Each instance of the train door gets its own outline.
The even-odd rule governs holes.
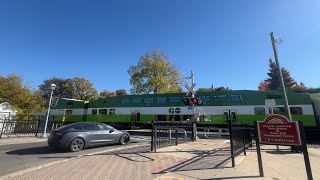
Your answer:
[[[180,115],[170,115],[169,117],[170,121],[180,121]]]
[[[228,110],[224,110],[224,114],[222,115],[224,115],[224,119],[227,123],[227,120],[231,120],[236,122],[237,120],[237,113],[235,109],[230,109]]]
[[[132,126],[138,126],[138,125],[140,122],[140,112],[136,110],[132,110],[134,111],[131,111],[131,115],[130,124]]]

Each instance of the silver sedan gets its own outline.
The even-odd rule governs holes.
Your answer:
[[[129,133],[122,131],[117,130],[110,126],[102,123],[90,122],[81,122],[77,123],[74,123],[63,126],[56,129],[52,130],[50,135],[48,139],[48,146],[59,149],[68,150],[73,152],[81,150],[88,147],[99,146],[109,144],[114,144],[116,143],[124,145],[130,141],[130,137]]]

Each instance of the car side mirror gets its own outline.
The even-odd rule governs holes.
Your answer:
[[[114,131],[114,129],[110,129],[109,133],[115,132]]]

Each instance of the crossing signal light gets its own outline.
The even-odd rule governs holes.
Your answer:
[[[192,100],[193,104],[198,105],[202,105],[203,103],[203,101],[198,98],[192,98]]]
[[[188,98],[187,98],[186,97],[183,101],[184,104],[187,105],[191,105],[189,104],[190,102]]]
[[[203,103],[203,101],[198,98],[193,98],[189,100],[190,99],[187,98],[183,99],[183,103],[186,105],[192,106],[193,104],[196,105],[202,105]]]

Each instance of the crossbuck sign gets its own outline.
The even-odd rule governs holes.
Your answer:
[[[188,92],[186,94],[187,97],[190,93],[194,95],[197,93],[192,89],[196,86],[196,85],[194,82],[190,88],[187,83],[185,86],[188,90]]]
[[[265,105],[269,107],[275,106],[276,104],[275,99],[266,99],[265,101]]]

